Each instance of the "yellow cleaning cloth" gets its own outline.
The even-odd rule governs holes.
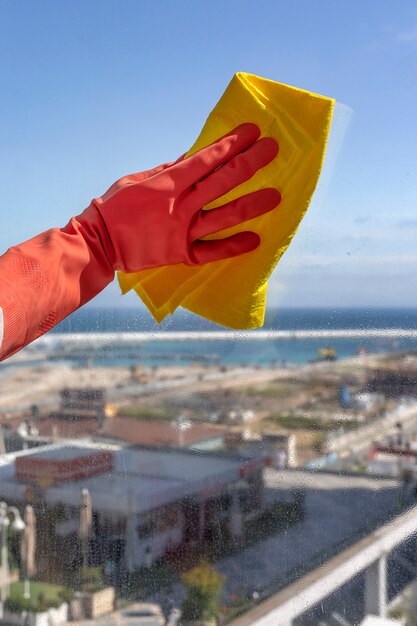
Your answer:
[[[320,174],[331,123],[334,105],[334,99],[325,97],[246,73],[236,73],[222,97],[209,116],[199,137],[187,156],[210,144],[243,122],[254,122],[261,130],[261,135],[275,138],[279,145],[279,153],[271,163],[256,173],[254,177],[204,208],[214,208],[243,195],[262,188],[273,187],[279,190],[282,197],[280,205],[273,211],[215,235],[217,238],[245,230],[253,230],[261,235],[261,245],[253,252],[228,260],[218,261],[201,266],[174,265],[128,274],[119,273],[118,277],[123,294],[133,288],[141,298],[157,321],[161,321],[180,305],[197,314],[222,325],[237,329],[259,328],[263,325],[266,301],[267,281],[276,264],[289,245],[309,204]]]

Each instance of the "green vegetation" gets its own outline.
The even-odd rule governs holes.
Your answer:
[[[353,471],[360,473],[366,473],[368,470],[368,465],[366,462],[362,461],[363,462],[359,462],[353,465]]]
[[[277,383],[277,384],[265,386],[258,387],[250,386],[245,389],[245,394],[250,397],[275,398],[279,398],[288,397],[299,389],[300,385],[293,385],[286,383]]]
[[[311,417],[303,415],[299,415],[292,412],[283,412],[278,414],[273,414],[265,418],[265,421],[269,422],[290,430],[303,430],[322,431],[326,432],[336,430],[342,428],[345,430],[352,430],[356,429],[358,425],[356,420],[348,420],[340,421],[335,419]]]
[[[15,582],[10,587],[10,595],[6,602],[6,609],[15,613],[20,613],[24,611],[32,612],[36,613],[45,611],[49,608],[57,608],[64,602],[68,602],[71,596],[71,591],[65,587],[48,583],[40,582],[30,582],[30,598],[24,598],[24,582]]]
[[[173,415],[171,410],[167,408],[163,407],[132,406],[127,407],[121,407],[118,411],[119,416],[156,421],[170,421]]]
[[[165,562],[161,560],[153,563],[149,568],[143,567],[136,570],[132,573],[128,575],[128,579],[121,585],[120,592],[125,596],[131,596],[135,598],[145,599],[146,597],[162,588],[167,588],[173,585],[177,580],[177,576],[173,570],[169,568]]]
[[[304,515],[304,495],[300,492],[294,492],[294,502],[282,503],[275,503],[272,508],[261,513],[261,514],[247,522],[245,526],[246,530],[246,544],[251,545],[264,539],[278,532],[303,519]]]
[[[181,607],[181,613],[182,620],[201,620],[214,621],[220,613],[220,605],[219,601],[225,578],[221,575],[207,562],[203,562],[198,566],[194,567],[182,576],[182,580],[187,589],[187,595]]]
[[[253,599],[250,598],[244,595],[234,595],[232,594],[229,598],[230,604],[222,607],[222,611],[223,619],[221,623],[229,623],[233,619],[244,613],[253,607]]]
[[[400,607],[396,607],[391,609],[388,611],[388,617],[393,620],[400,620],[406,617],[406,611],[405,611]]]
[[[92,593],[99,591],[105,587],[102,580],[102,572],[101,567],[88,567],[86,568],[80,568],[79,573],[79,587],[84,591]]]
[[[321,455],[325,452],[325,448],[326,438],[325,433],[321,432],[316,432],[318,433],[315,433],[311,442],[310,443],[311,448],[316,454]]]

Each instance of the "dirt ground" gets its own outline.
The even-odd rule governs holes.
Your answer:
[[[0,370],[0,424],[29,412],[31,404],[38,404],[41,412],[47,412],[58,406],[60,390],[65,387],[104,387],[116,411],[143,418],[149,412],[151,419],[170,419],[181,414],[195,421],[225,424],[233,430],[251,437],[259,436],[265,430],[295,434],[299,453],[310,458],[320,453],[327,434],[330,430],[352,429],[364,421],[375,417],[394,405],[392,400],[385,400],[367,408],[355,406],[342,408],[340,400],[341,387],[346,386],[352,398],[365,391],[368,379],[374,372],[383,367],[393,370],[417,371],[417,359],[412,355],[364,355],[349,359],[284,368],[251,368],[208,366],[199,363],[192,366],[160,367],[154,370],[108,367],[80,367],[51,363],[40,366],[7,368]]]

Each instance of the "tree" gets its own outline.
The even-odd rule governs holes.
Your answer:
[[[219,614],[219,600],[225,578],[221,575],[207,562],[204,562],[182,575],[182,579],[187,589],[187,595],[181,607],[181,616],[182,620],[199,620],[214,621]]]

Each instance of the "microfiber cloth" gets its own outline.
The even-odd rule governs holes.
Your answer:
[[[200,135],[187,156],[210,144],[242,123],[253,122],[260,128],[262,136],[275,138],[279,146],[279,153],[272,162],[260,170],[250,179],[204,208],[209,210],[248,193],[267,187],[279,189],[282,198],[278,207],[271,212],[207,238],[224,237],[240,231],[253,230],[261,236],[261,244],[256,250],[244,255],[199,266],[180,264],[128,274],[119,273],[118,278],[123,294],[134,288],[158,323],[181,306],[199,315],[224,326],[236,329],[260,328],[264,321],[268,278],[290,243],[308,207],[321,171],[335,103],[333,99],[246,73],[236,73],[218,103],[209,116]]]

